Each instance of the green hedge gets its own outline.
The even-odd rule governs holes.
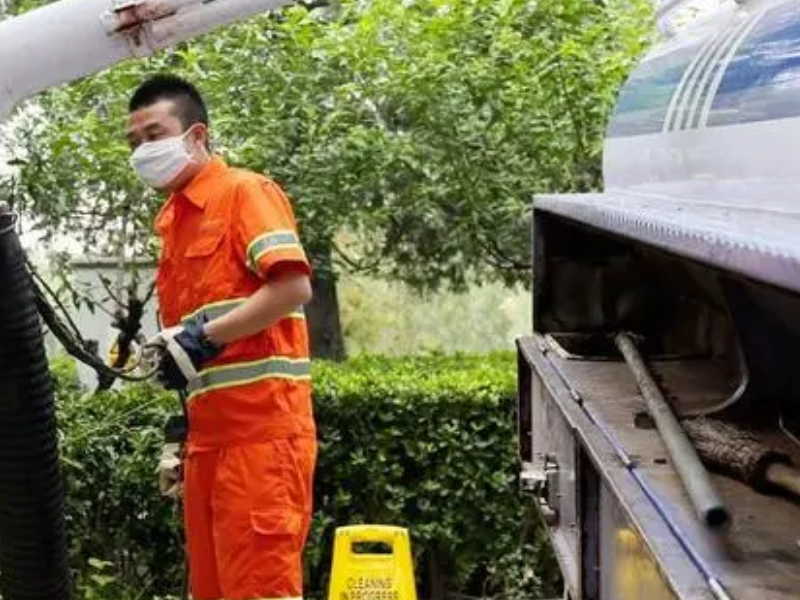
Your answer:
[[[315,405],[321,441],[315,491],[316,512],[307,552],[307,597],[325,597],[334,527],[355,523],[388,523],[411,528],[421,598],[441,597],[444,590],[476,595],[535,597],[555,592],[556,569],[529,504],[518,494],[514,407],[514,359],[509,353],[482,356],[431,356],[405,359],[359,358],[341,364],[315,363]],[[174,506],[157,495],[154,473],[164,419],[178,408],[174,396],[142,384],[95,396],[81,394],[64,362],[56,366],[62,449],[68,493],[68,522],[77,582],[85,598],[124,598],[131,588],[144,599],[177,592],[181,585],[180,529]]]

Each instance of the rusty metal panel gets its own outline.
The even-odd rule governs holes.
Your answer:
[[[584,559],[580,536],[582,523],[577,499],[581,498],[580,478],[576,477],[579,455],[598,472],[603,485],[616,500],[629,521],[630,525],[646,543],[662,570],[666,582],[680,600],[709,600],[713,597],[703,577],[620,459],[606,437],[585,411],[579,396],[567,383],[547,356],[547,348],[542,335],[518,339],[521,358],[533,369],[532,394],[533,462],[524,465],[523,478],[541,482],[535,491],[547,507],[554,506],[559,508],[556,521],[550,514],[548,527],[570,596],[571,600],[585,600],[581,586]],[[606,569],[605,548],[600,549],[599,569]],[[560,460],[563,465],[559,465],[553,478],[552,464]]]
[[[543,508],[549,521],[551,538],[566,584],[575,597],[579,597],[580,583],[580,532],[578,524],[576,475],[576,443],[568,424],[543,385],[538,375],[534,374],[532,378],[532,419],[533,467],[542,483],[544,503]]]
[[[523,464],[530,463],[532,460],[533,451],[532,446],[532,404],[531,368],[524,359],[522,355],[518,353],[517,362],[517,369],[518,411],[517,418],[519,442],[519,458]]]
[[[784,497],[763,495],[737,481],[721,475],[711,475],[714,482],[733,514],[733,525],[722,535],[714,533],[699,522],[678,476],[670,462],[663,442],[655,430],[636,426],[634,415],[644,410],[644,402],[635,390],[632,376],[618,371],[619,364],[611,362],[594,362],[589,365],[580,361],[565,360],[551,352],[538,368],[545,372],[548,364],[560,370],[565,380],[577,390],[584,406],[589,408],[597,422],[613,434],[617,442],[637,463],[636,470],[646,481],[665,508],[669,518],[736,600],[796,600],[800,594],[800,504]],[[691,572],[679,566],[678,556],[669,547],[668,538],[651,530],[644,503],[635,500],[635,493],[620,487],[621,479],[615,476],[615,459],[596,452],[593,458],[603,475],[609,491],[654,557],[664,577],[682,600],[693,596],[681,590],[681,581]],[[764,441],[788,453],[795,463],[800,463],[800,449],[785,442],[776,430],[773,439],[766,436]],[[576,427],[576,433],[587,448],[600,447],[589,428]],[[667,378],[671,389],[680,389],[680,378]],[[673,370],[681,366],[679,361],[668,363]],[[558,402],[562,410],[569,411],[567,402]],[[654,362],[654,371],[667,364]]]
[[[681,416],[701,415],[716,412],[732,404],[740,398],[748,382],[746,368],[742,367],[739,373],[733,375],[725,364],[713,358],[693,357],[678,359],[671,357],[664,359],[655,356],[649,362],[653,372],[672,400],[674,409]],[[583,395],[598,396],[610,402],[619,394],[638,397],[639,391],[627,365],[620,356],[599,357],[603,365],[596,365],[597,357],[573,357],[560,348],[555,340],[561,334],[545,334],[545,340],[550,348],[563,362],[563,369],[577,391]]]

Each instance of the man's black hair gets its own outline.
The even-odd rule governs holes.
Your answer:
[[[208,126],[209,122],[207,110],[202,97],[194,85],[176,76],[165,74],[161,74],[152,77],[140,85],[131,98],[129,104],[129,113],[152,105],[162,100],[170,100],[174,102],[176,109],[176,114],[185,130],[193,124],[199,122]]]

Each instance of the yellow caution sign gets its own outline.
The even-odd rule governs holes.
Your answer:
[[[417,600],[408,529],[399,527],[380,525],[359,525],[336,528],[335,537],[332,571],[328,600]]]

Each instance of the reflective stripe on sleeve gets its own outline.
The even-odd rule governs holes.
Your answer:
[[[302,305],[295,310],[287,315],[285,318],[298,319],[306,319],[304,308]]]
[[[270,252],[288,249],[298,249],[302,251],[297,235],[294,231],[288,230],[281,230],[279,231],[273,231],[256,237],[248,246],[246,251],[248,266],[252,271],[257,272],[258,261],[266,254]]]
[[[210,303],[202,306],[193,312],[181,318],[181,324],[185,325],[190,320],[199,317],[205,317],[204,321],[210,321],[226,314],[244,303],[247,298],[239,298],[235,299],[225,300]]]
[[[306,358],[300,359],[279,356],[255,361],[236,363],[208,368],[201,371],[198,378],[189,384],[190,397],[213,390],[252,383],[266,379],[285,379],[301,381],[310,379],[310,360]]]
[[[235,299],[219,301],[207,304],[181,318],[181,324],[185,326],[189,320],[200,317],[201,320],[210,321],[226,314],[244,303],[248,298],[239,298]],[[283,318],[301,319],[305,319],[304,306],[300,306],[287,315]]]

